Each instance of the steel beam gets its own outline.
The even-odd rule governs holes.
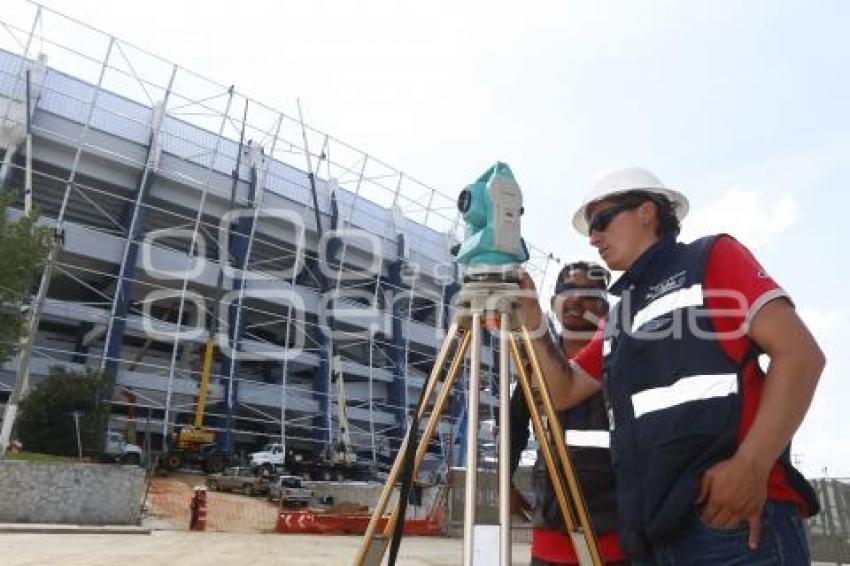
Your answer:
[[[404,329],[404,320],[411,310],[405,308],[397,298],[408,292],[408,300],[413,301],[408,288],[404,282],[402,275],[406,267],[404,234],[399,232],[397,236],[397,259],[389,264],[388,273],[391,301],[391,326],[392,330],[390,355],[394,380],[388,385],[388,401],[395,416],[397,426],[391,430],[389,435],[393,450],[400,445],[406,422],[407,409],[406,354],[407,342]]]

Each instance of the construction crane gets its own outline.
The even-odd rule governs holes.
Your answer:
[[[205,344],[199,386],[198,399],[193,421],[190,426],[183,427],[172,434],[170,445],[165,457],[165,465],[168,470],[175,470],[187,464],[198,466],[209,473],[221,472],[229,460],[225,451],[216,446],[216,437],[214,431],[207,429],[203,425],[209,388],[209,381],[211,373],[215,346],[215,330],[217,326],[214,322]]]
[[[205,427],[203,423],[205,414],[215,349],[215,343],[219,325],[218,316],[213,312],[208,312],[209,331],[203,352],[203,359],[198,388],[198,399],[192,424],[181,428],[172,433],[170,445],[166,454],[165,464],[168,469],[173,470],[181,467],[186,464],[191,464],[201,468],[208,473],[218,473],[230,462],[230,453],[218,445],[215,432]],[[239,174],[244,145],[245,126],[247,122],[248,102],[246,99],[236,161],[231,177],[231,192],[228,212],[233,210],[239,178]],[[219,257],[221,264],[218,279],[216,300],[220,300],[223,295],[224,273],[224,262],[228,261],[228,257]]]
[[[332,367],[332,379],[336,382],[337,398],[338,436],[336,442],[331,443],[327,448],[329,453],[326,456],[326,460],[333,464],[351,466],[357,463],[357,458],[351,442],[349,423],[347,417],[346,399],[344,378],[342,368],[342,361],[340,356],[334,356]]]

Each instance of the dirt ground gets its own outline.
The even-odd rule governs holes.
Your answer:
[[[278,503],[270,503],[263,497],[248,497],[244,495],[224,492],[208,492],[207,531],[239,533],[262,533],[273,532],[278,514]],[[147,516],[157,521],[157,525],[169,528],[187,530],[190,516],[189,506],[193,485],[204,485],[204,477],[192,475],[172,475],[167,477],[155,477],[152,483],[146,500]]]

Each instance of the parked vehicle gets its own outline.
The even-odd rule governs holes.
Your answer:
[[[270,443],[263,447],[261,451],[249,454],[250,462],[250,466],[257,472],[261,472],[264,474],[270,474],[284,465],[285,459],[283,446],[279,443]]]
[[[347,480],[364,481],[369,479],[374,475],[371,465],[357,461],[353,454],[349,457],[345,451],[333,449],[323,451],[316,460],[310,452],[287,449],[277,442],[265,445],[261,451],[249,454],[249,464],[255,474],[269,476],[280,473],[299,476],[308,480],[329,481],[342,481]]]
[[[111,461],[118,462],[123,464],[138,465],[142,464],[142,450],[139,446],[127,442],[122,432],[115,431],[111,431],[107,433],[103,454],[103,458]]]
[[[256,476],[249,467],[228,467],[221,473],[212,474],[207,477],[207,485],[210,490],[217,491],[225,491],[240,492],[250,496],[266,493],[268,489],[268,482],[263,478]]]
[[[285,505],[291,506],[300,505],[308,505],[312,499],[313,495],[313,491],[303,487],[301,478],[297,476],[281,475],[269,484],[268,491],[268,501],[280,500]]]
[[[335,439],[327,444],[318,454],[309,451],[300,451],[293,447],[278,443],[267,444],[261,451],[250,454],[250,466],[259,474],[270,475],[276,473],[284,473],[298,476],[313,480],[328,481],[339,481],[350,480],[361,481],[371,479],[374,471],[371,463],[359,460],[351,441],[346,410],[345,383],[343,373],[343,362],[339,356],[334,356],[332,363],[332,381],[336,384],[337,396],[336,402],[338,427]]]

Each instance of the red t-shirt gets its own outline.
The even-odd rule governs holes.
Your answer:
[[[732,237],[721,234],[716,240],[709,253],[703,285],[703,292],[712,315],[710,319],[722,348],[733,360],[741,360],[753,343],[744,332],[740,332],[744,323],[748,324],[759,309],[770,301],[787,295],[764,270],[749,250]],[[738,443],[742,441],[753,422],[757,411],[764,383],[755,364],[749,364],[744,372],[742,390],[742,412],[738,430]],[[781,466],[777,463],[771,471],[768,481],[768,499],[798,503],[803,513],[807,514],[805,500],[792,489]],[[575,355],[573,361],[592,377],[602,379],[602,333],[598,332],[591,342]],[[726,291],[733,291],[737,297],[730,296]]]
[[[571,537],[560,530],[535,527],[532,533],[532,539],[531,556],[537,559],[558,564],[570,565],[579,564],[578,558],[573,548]],[[598,549],[602,557],[606,562],[621,561],[627,558],[619,546],[619,539],[616,531],[597,533]]]

